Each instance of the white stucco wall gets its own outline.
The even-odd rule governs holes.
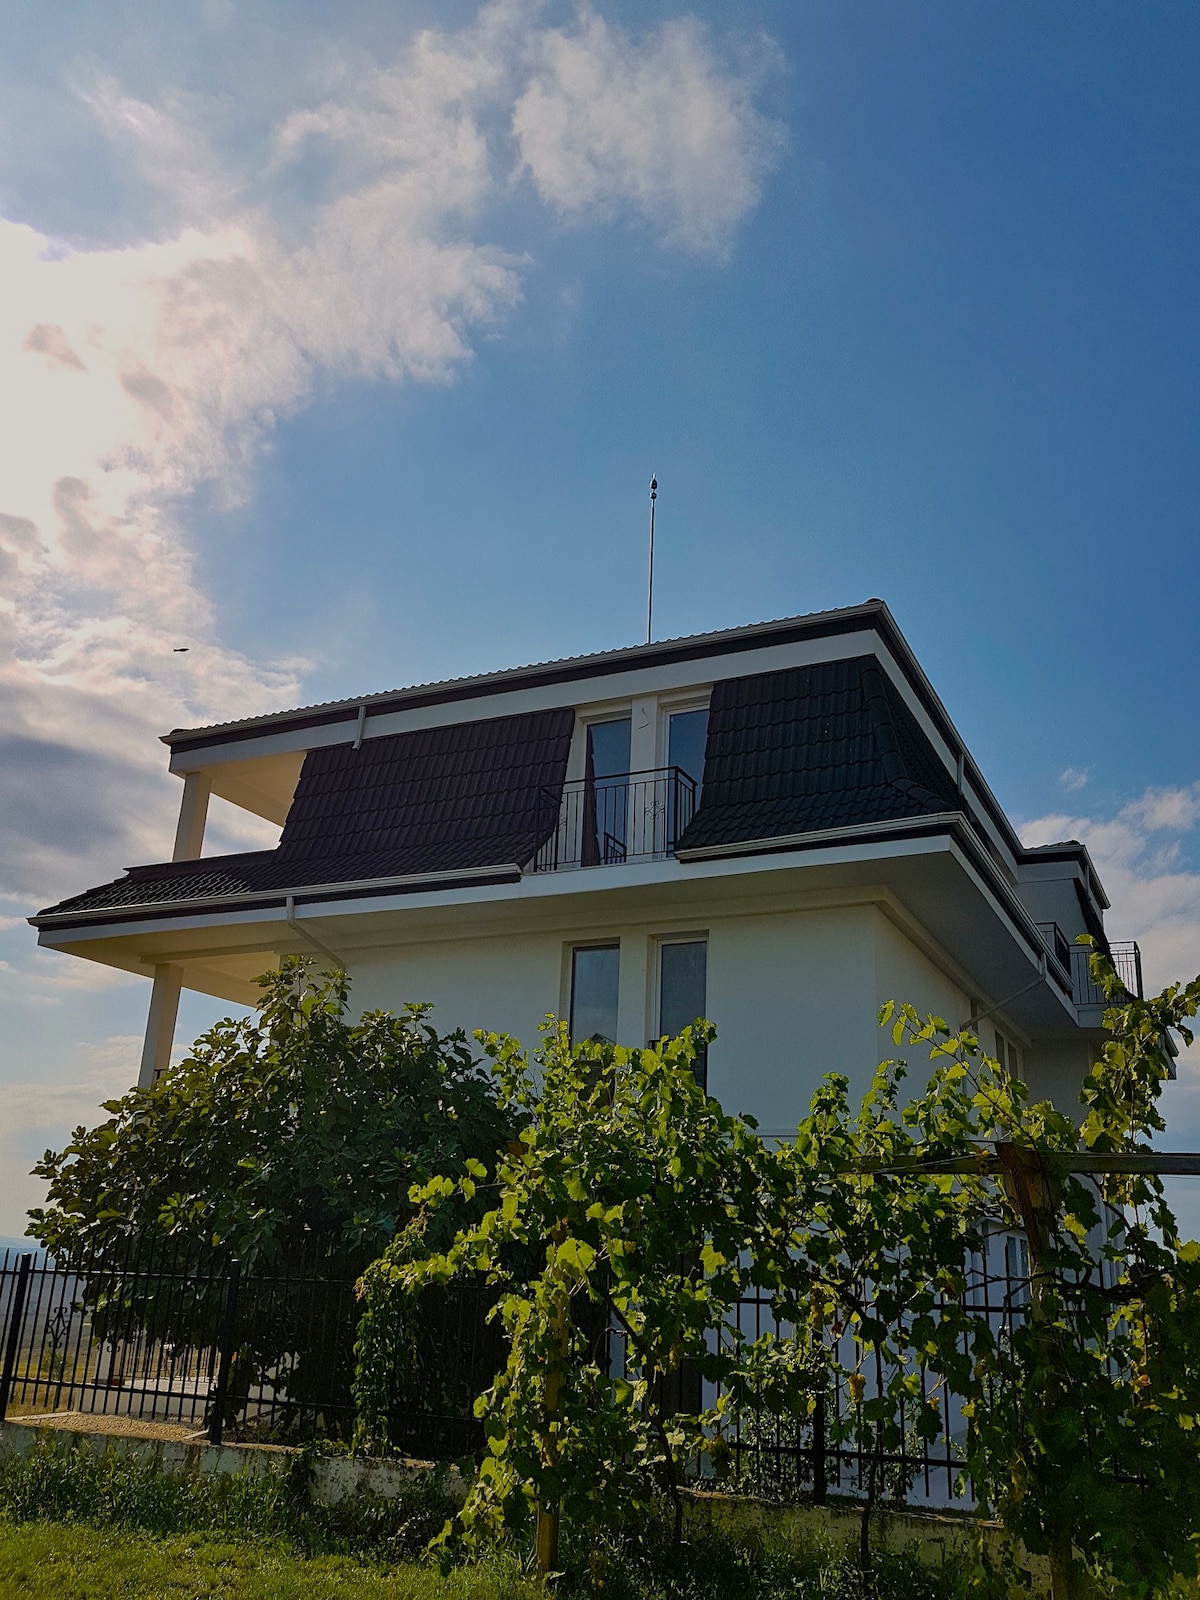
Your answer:
[[[409,1002],[430,1002],[434,1008],[432,1021],[441,1033],[462,1026],[469,1034],[478,1027],[513,1034],[532,1050],[538,1042],[538,1030],[547,1012],[558,1012],[561,1000],[564,941],[559,935],[508,933],[503,936],[471,939],[439,940],[387,948],[351,960],[352,1000],[356,1012],[380,1008],[397,1010]]]
[[[952,1030],[965,1025],[972,1005],[969,995],[898,926],[881,912],[875,930],[875,1013],[888,1001],[911,1004],[922,1018],[932,1015],[942,1018]],[[903,1048],[895,1044],[890,1026],[876,1030],[875,1048],[877,1060],[897,1058],[905,1060],[909,1069],[905,1081],[914,1096],[923,1089],[933,1068],[928,1045]]]
[[[1078,1100],[1083,1080],[1092,1065],[1093,1053],[1087,1041],[1066,1039],[1039,1042],[1036,1048],[1024,1052],[1023,1073],[1032,1101],[1049,1100],[1078,1121],[1082,1120],[1083,1109]]]
[[[874,1060],[873,927],[877,913],[869,905],[717,919],[709,932],[709,1016],[719,1031],[709,1062],[709,1088],[728,1110],[754,1115],[764,1130],[781,1132],[793,1130],[824,1073],[845,1071],[855,1083],[866,1083]]]
[[[570,929],[428,942],[380,949],[352,961],[355,1008],[398,1007],[411,1000],[431,1001],[439,1030],[489,1028],[511,1032],[532,1050],[545,1013],[567,1011],[571,944],[618,937],[621,947],[618,1037],[621,1044],[642,1045],[656,1032],[655,958],[659,936],[697,935],[708,939],[708,1014],[719,1032],[709,1058],[709,1089],[729,1110],[753,1115],[765,1131],[793,1130],[824,1072],[839,1071],[850,1076],[852,1097],[862,1094],[879,1059],[893,1053],[890,1036],[877,1029],[877,1009],[886,998],[904,999],[960,1023],[970,1005],[965,995],[875,904],[692,918],[688,921],[575,933]]]

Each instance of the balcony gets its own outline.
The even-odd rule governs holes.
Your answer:
[[[1048,949],[1071,975],[1074,999],[1077,1006],[1103,1008],[1108,1002],[1091,976],[1090,967],[1091,947],[1070,944],[1056,922],[1037,923]],[[1140,950],[1136,941],[1110,942],[1109,951],[1114,969],[1129,998],[1144,998]]]
[[[662,859],[671,855],[697,809],[697,784],[683,769],[672,767],[571,782],[563,786],[557,827],[538,852],[528,871],[543,872]],[[558,796],[546,790],[548,802],[553,806]]]

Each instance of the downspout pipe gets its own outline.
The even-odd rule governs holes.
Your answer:
[[[321,942],[311,930],[303,926],[295,913],[294,897],[289,893],[285,900],[285,912],[288,925],[299,938],[306,940],[322,955],[331,962],[336,970],[343,972],[348,971],[346,962]]]
[[[964,1027],[973,1031],[979,1022],[1006,1008],[1013,1001],[1047,980],[1047,958],[1044,952],[1039,955],[1039,976],[1001,1001],[996,1003],[982,1012],[974,1013],[969,1017]]]

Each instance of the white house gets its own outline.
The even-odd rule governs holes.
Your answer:
[[[165,736],[184,791],[173,861],[140,867],[34,917],[41,944],[153,978],[142,1082],[168,1062],[180,985],[237,1002],[255,999],[254,977],[287,953],[315,953],[350,972],[357,1008],[433,1001],[436,1025],[506,1029],[532,1045],[548,1011],[570,1018],[573,1031],[638,1045],[705,1013],[719,1030],[706,1065],[708,1086],[730,1110],[753,1113],[767,1132],[793,1129],[821,1073],[841,1069],[860,1087],[888,1044],[875,1025],[879,1003],[894,996],[960,1024],[981,1017],[980,1032],[1021,1068],[1033,1091],[1071,1105],[1100,1037],[1098,999],[1073,938],[1085,930],[1103,941],[1106,899],[1084,847],[1073,842],[1032,850],[1023,848],[883,602],[380,694]],[[283,826],[276,849],[229,856],[201,855],[210,793]],[[1139,987],[1136,946],[1111,947],[1128,985]]]

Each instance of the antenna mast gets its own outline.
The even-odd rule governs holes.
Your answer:
[[[648,583],[647,635],[646,640],[647,644],[652,643],[653,593],[654,565],[655,515],[655,506],[657,495],[657,478],[653,474],[650,481],[649,566]]]

